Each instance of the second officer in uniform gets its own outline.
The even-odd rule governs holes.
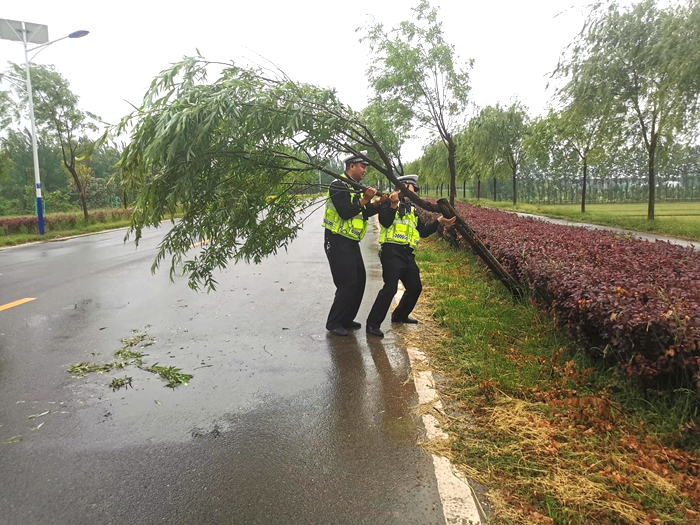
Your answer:
[[[417,215],[414,204],[406,197],[401,198],[399,191],[390,194],[388,201],[382,203],[379,210],[380,234],[382,273],[384,284],[377,297],[367,319],[366,330],[368,334],[380,337],[384,335],[380,328],[391,305],[392,299],[396,295],[399,280],[403,283],[405,291],[391,318],[392,322],[407,323],[418,323],[415,319],[409,316],[415,306],[422,291],[422,286],[419,269],[415,261],[414,251],[421,237],[426,237],[437,231],[438,225],[452,226],[457,218],[447,219],[440,215],[433,223],[425,224]],[[418,193],[417,175],[406,175],[397,179],[414,193]]]

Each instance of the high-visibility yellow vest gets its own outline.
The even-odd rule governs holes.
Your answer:
[[[360,241],[364,236],[367,230],[367,220],[364,219],[362,212],[348,220],[343,220],[338,213],[334,205],[330,196],[330,188],[326,198],[326,204],[323,222],[323,226],[333,233],[338,234],[353,240]],[[350,185],[344,184],[348,191],[354,190]]]
[[[382,244],[387,242],[404,245],[408,245],[415,249],[419,241],[420,236],[417,228],[418,220],[415,210],[411,205],[410,212],[406,213],[401,217],[397,214],[390,228],[386,228],[381,225],[379,242]]]

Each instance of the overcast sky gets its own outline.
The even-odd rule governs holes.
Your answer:
[[[207,59],[223,61],[253,59],[263,56],[296,80],[337,88],[341,99],[358,111],[365,106],[368,92],[364,71],[369,61],[367,45],[357,42],[363,31],[355,31],[375,19],[389,27],[412,16],[410,10],[418,1],[366,0],[337,3],[318,0],[281,1],[277,0],[169,2],[124,0],[105,2],[74,0],[35,0],[2,3],[0,18],[47,24],[51,41],[81,28],[91,32],[82,39],[61,41],[40,52],[33,62],[55,65],[80,98],[82,108],[97,114],[112,124],[131,110],[130,103],[138,106],[152,78],[170,64],[199,50]],[[562,49],[572,41],[583,25],[589,0],[493,0],[489,2],[462,0],[432,0],[432,5],[439,6],[446,39],[463,59],[476,59],[471,73],[472,101],[479,106],[510,102],[514,96],[526,104],[532,114],[542,114],[553,92],[545,89]],[[0,40],[0,61],[24,62],[22,43]],[[409,143],[403,153],[405,162],[419,157],[425,138]]]

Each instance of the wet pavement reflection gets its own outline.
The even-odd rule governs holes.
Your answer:
[[[36,301],[0,313],[0,442],[19,434],[22,441],[0,445],[0,523],[254,523],[421,524],[444,523],[430,456],[417,446],[424,429],[410,411],[417,403],[408,358],[393,327],[386,322],[384,340],[366,336],[363,322],[382,283],[374,225],[362,245],[369,280],[359,318],[364,327],[341,339],[323,330],[334,290],[322,243],[319,213],[288,250],[258,266],[235,264],[217,276],[218,291],[208,294],[191,292],[181,277],[171,284],[164,270],[151,277],[150,266],[162,231],[147,234],[138,250],[122,243],[123,231],[0,252],[0,304],[31,295]],[[76,380],[65,371],[70,364],[86,361],[106,362],[132,332],[147,333],[156,343],[145,349],[147,364],[173,365],[194,376],[187,387],[168,389],[158,377],[135,368],[117,374],[133,376],[134,389],[111,391],[107,375],[90,374]],[[49,410],[40,429],[27,416]]]

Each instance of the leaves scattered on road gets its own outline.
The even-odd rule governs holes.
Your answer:
[[[190,374],[182,373],[180,368],[177,368],[173,366],[159,366],[158,363],[147,367],[139,367],[143,370],[158,374],[169,383],[166,386],[173,388],[179,385],[187,386],[189,380],[194,376]]]
[[[119,360],[102,364],[84,362],[72,365],[66,370],[77,378],[93,372],[106,373],[116,369],[123,369],[132,365],[142,370],[157,374],[167,382],[166,386],[174,388],[180,385],[187,386],[193,375],[185,373],[181,369],[174,366],[160,366],[156,363],[148,366],[143,364],[143,359],[147,355],[137,349],[151,346],[155,344],[155,338],[149,335],[144,331],[132,330],[133,336],[119,340],[124,346],[113,354]],[[132,382],[133,378],[128,375],[121,378],[113,378],[108,386],[115,391],[123,387],[133,387]]]
[[[37,414],[30,415],[29,414],[28,419],[35,419],[39,417],[41,417],[50,413],[52,411],[48,410],[47,411]]]
[[[118,378],[116,377],[112,379],[109,386],[115,391],[123,387],[127,389],[131,385],[133,389],[132,382],[132,377],[128,376],[124,376],[123,378]]]

